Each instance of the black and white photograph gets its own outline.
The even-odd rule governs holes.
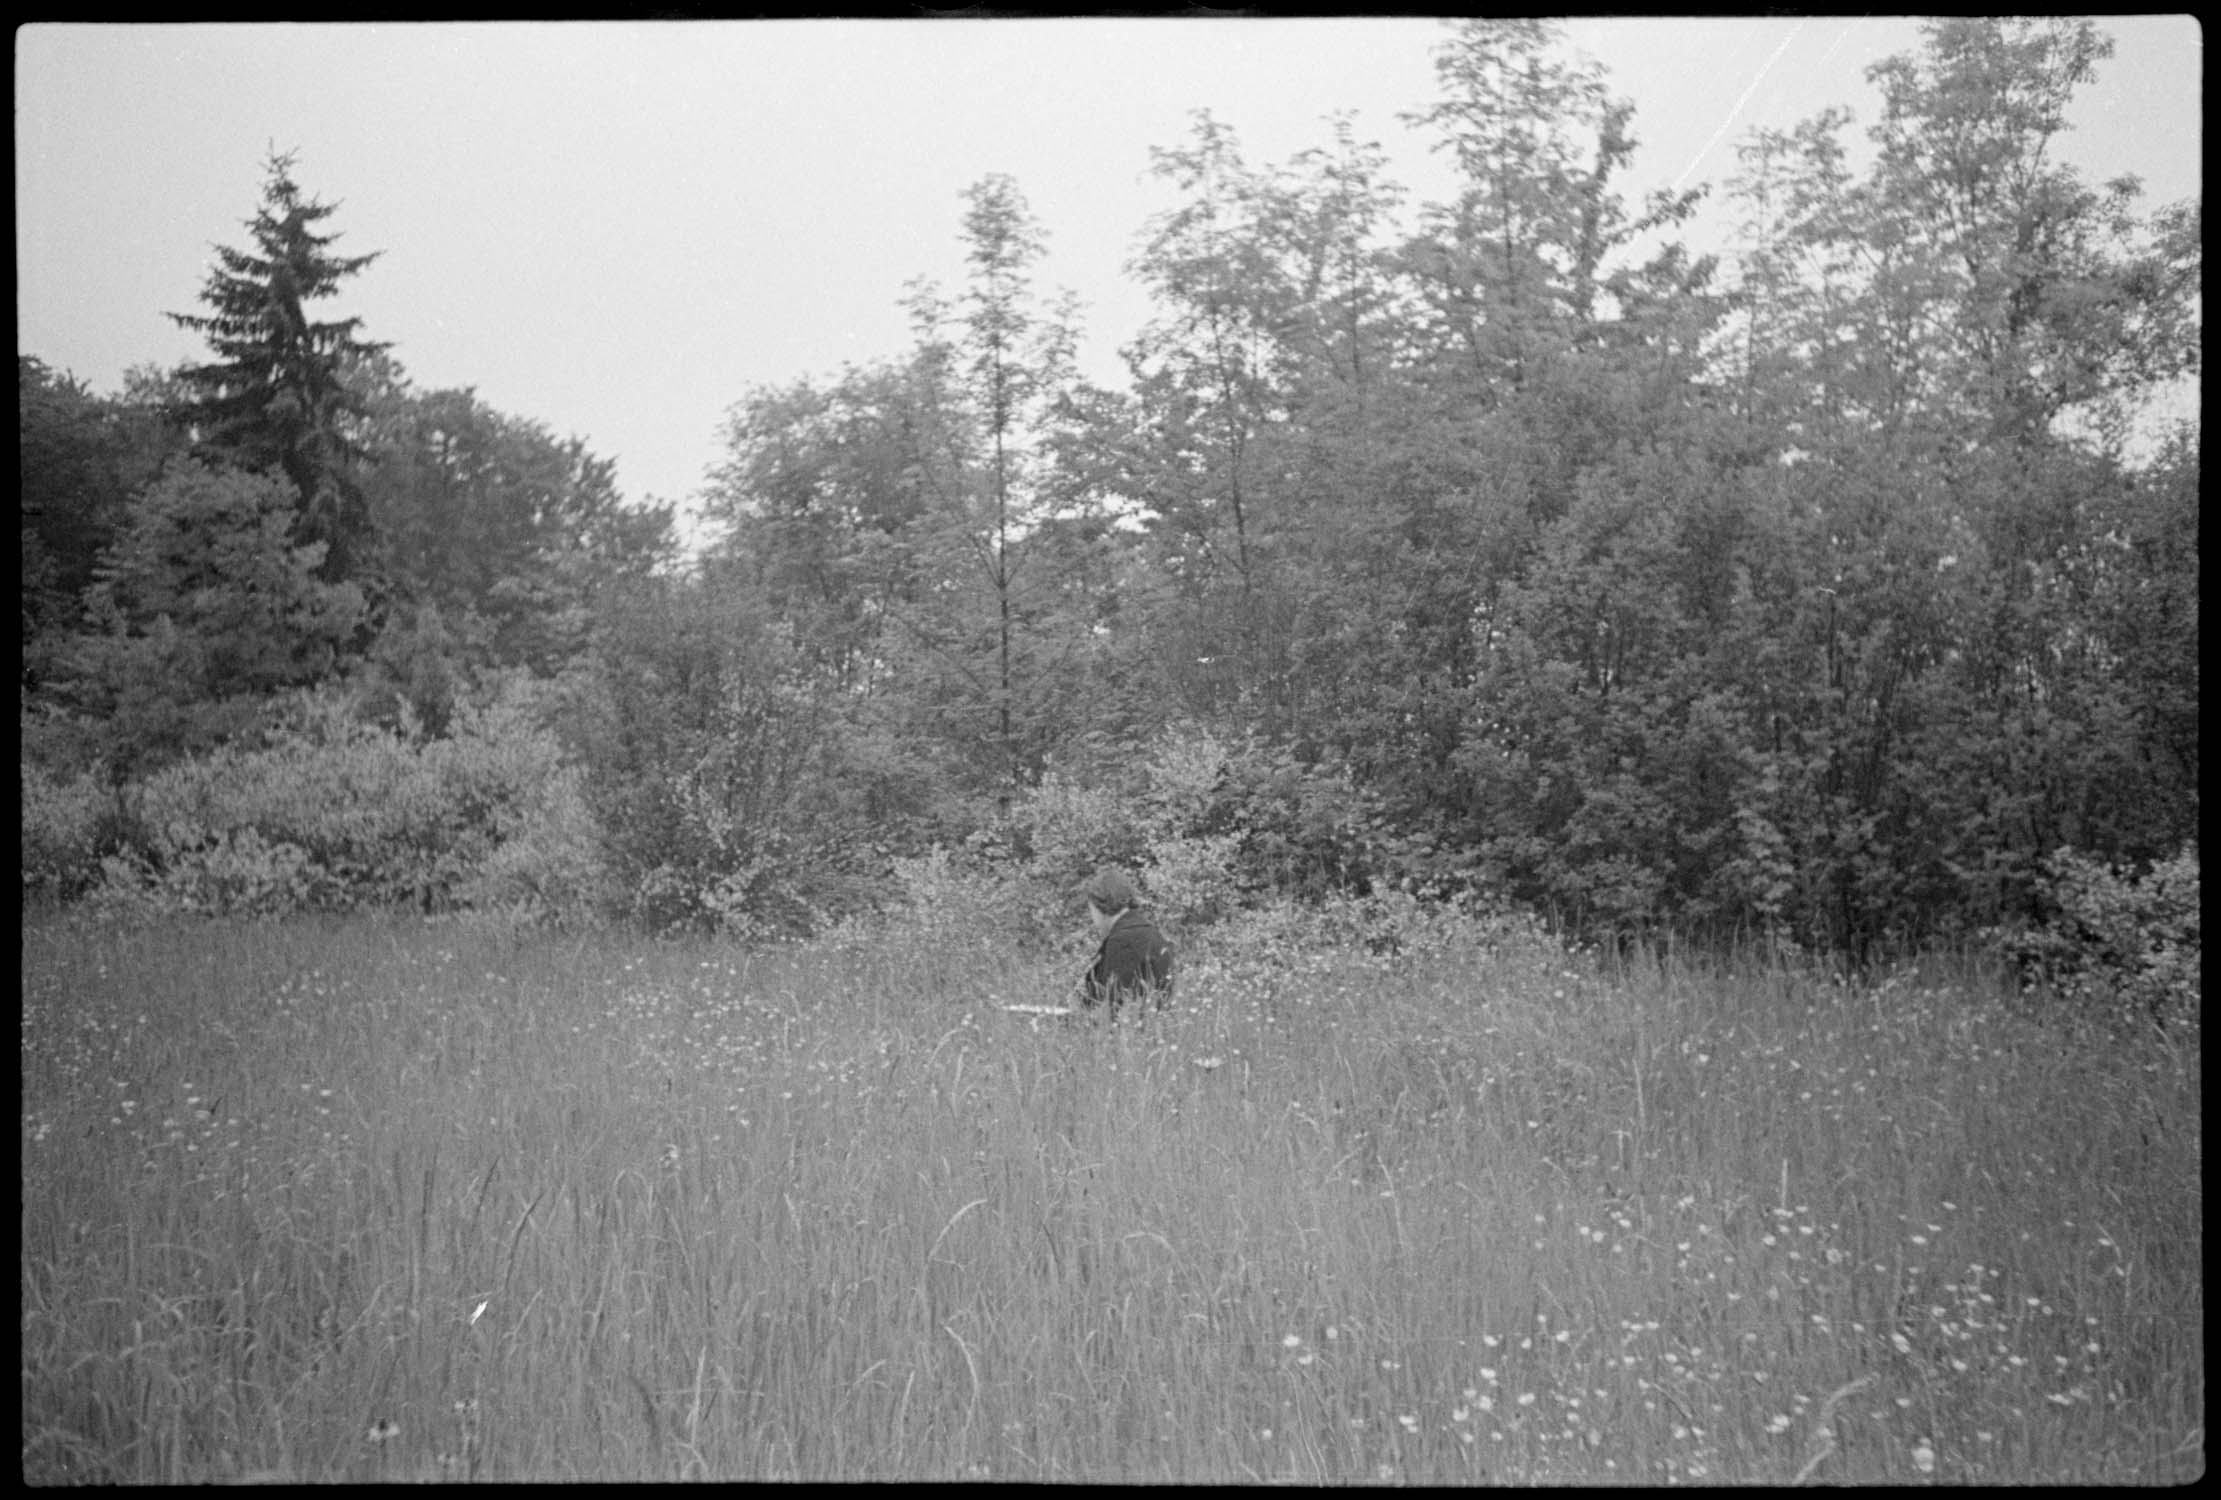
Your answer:
[[[2203,26],[2194,16],[1041,16],[916,11],[906,18],[23,23],[14,32],[21,619],[20,1385],[27,1485],[708,1482],[1470,1486],[2189,1485],[2205,1476],[2199,759]]]

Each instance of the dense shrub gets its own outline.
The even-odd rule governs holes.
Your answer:
[[[1376,860],[1385,830],[1376,802],[1336,766],[1304,763],[1287,746],[1252,740],[1228,752],[1191,832],[1233,839],[1236,882],[1249,893],[1277,892],[1316,900],[1336,891],[1362,891],[1382,869]]]
[[[2039,927],[2011,935],[2007,945],[2027,978],[2060,996],[2117,1015],[2177,1024],[2198,1018],[2202,1002],[2199,853],[2193,844],[2140,875],[2063,848],[2045,859],[2038,889],[2051,918]]]
[[[113,855],[104,858],[100,903],[111,910],[148,916],[176,913],[267,915],[346,905],[345,891],[294,842],[266,840],[252,825],[199,836],[190,848],[173,850],[162,863]],[[173,836],[192,838],[183,824],[172,824]]]
[[[408,720],[399,734],[361,723],[345,700],[325,693],[291,699],[286,723],[259,746],[231,744],[168,767],[120,790],[124,824],[111,849],[102,847],[100,805],[88,787],[57,788],[26,770],[26,880],[69,894],[97,866],[108,901],[167,910],[264,913],[386,904],[520,908],[544,914],[584,914],[604,898],[596,832],[573,769],[534,715],[531,687],[521,679],[508,684],[490,703],[462,707],[447,738],[425,739]]]
[[[1069,916],[1077,909],[1076,886],[1095,870],[1109,865],[1136,875],[1145,900],[1173,922],[1210,920],[1230,905],[1232,839],[1198,838],[1193,832],[1224,760],[1224,749],[1207,732],[1169,730],[1115,774],[1085,777],[1054,767],[1012,807],[1013,845],[1026,853],[1014,870],[1035,893],[1034,927]]]
[[[1042,880],[1070,887],[1102,865],[1137,867],[1154,836],[1165,832],[1137,795],[1142,778],[1131,778],[1132,784],[1089,783],[1052,768],[1013,807],[1013,820],[1021,831],[1033,870]]]
[[[1333,767],[1303,764],[1288,748],[1252,738],[1232,745],[1199,726],[1179,726],[1165,731],[1119,773],[1083,781],[1052,769],[1013,809],[1036,879],[1066,888],[1103,864],[1134,871],[1147,898],[1173,921],[1200,926],[1224,918],[1240,907],[1284,896],[1315,902],[1337,893],[1361,893],[1409,874],[1413,840],[1393,833],[1377,802]]]
[[[603,833],[604,865],[624,895],[624,914],[650,931],[722,932],[746,938],[795,936],[815,930],[861,901],[866,849],[902,819],[883,798],[896,776],[881,776],[886,746],[855,723],[859,702],[813,674],[790,626],[769,618],[755,592],[726,580],[656,578],[613,596],[604,611],[595,648],[562,680],[564,741],[586,772],[586,796]]]
[[[1063,889],[1029,877],[1025,869],[983,857],[980,850],[935,848],[920,856],[895,858],[892,862],[898,919],[903,929],[937,949],[983,943],[995,947],[1034,947],[1051,938],[1059,926],[1059,913],[1068,903]]]
[[[26,759],[20,767],[23,898],[75,899],[99,880],[102,832],[113,823],[114,797],[96,776],[86,775],[60,780]]]

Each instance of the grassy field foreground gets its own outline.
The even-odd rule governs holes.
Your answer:
[[[1177,1010],[1145,1029],[1037,1027],[998,1006],[1047,999],[1070,968],[952,949],[948,933],[778,953],[372,920],[120,928],[29,917],[22,943],[22,1461],[27,1480],[746,1478],[1456,1482],[2181,1481],[2203,1473],[2202,1121],[2196,1044],[2082,1042],[1938,971],[1856,988],[1768,972],[1604,971],[1524,930],[1443,924],[1383,955],[1305,935],[1190,945]]]

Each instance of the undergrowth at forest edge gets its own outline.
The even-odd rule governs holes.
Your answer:
[[[1118,1031],[1033,1024],[998,1007],[1053,998],[1076,959],[925,950],[899,931],[771,952],[362,918],[122,927],[29,916],[22,946],[22,1435],[27,1480],[690,1478],[1647,1482],[2178,1481],[2203,1473],[2202,1114],[2195,1037],[2073,1037],[1979,977],[1935,964],[1860,987],[1758,967],[1611,966],[1508,923],[1445,923],[1385,954],[1301,925],[1237,927],[1190,946],[1173,1014]]]

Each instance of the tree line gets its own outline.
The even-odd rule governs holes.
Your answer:
[[[2040,919],[2057,851],[2145,866],[2196,843],[2198,425],[2153,426],[2155,403],[2200,376],[2200,200],[2141,213],[2134,178],[2091,184],[2055,158],[2068,103],[2112,51],[2087,20],[1930,21],[1919,51],[1880,63],[1872,165],[1852,169],[1841,109],[1738,145],[1731,253],[1693,256],[1677,237],[1704,190],[1629,199],[1618,183],[1635,145],[1633,108],[1544,21],[1461,22],[1437,50],[1438,101],[1415,119],[1458,167],[1454,198],[1413,206],[1348,120],[1286,164],[1256,164],[1208,113],[1150,159],[1173,204],[1141,229],[1129,266],[1156,308],[1110,388],[1077,373],[1075,306],[1037,285],[1048,244],[1016,181],[991,175],[962,197],[963,283],[907,289],[914,340],[900,357],[745,393],[724,420],[699,553],[681,557],[668,508],[624,504],[605,462],[462,391],[420,391],[354,320],[310,316],[375,257],[339,255],[287,157],[272,158],[248,251],[222,251],[194,315],[214,358],[101,395],[21,358],[25,756],[48,776],[132,780],[262,734],[302,692],[340,693],[360,721],[435,740],[461,706],[528,685],[534,721],[582,775],[614,901],[648,922],[803,925],[865,889],[890,857],[942,843],[1023,861],[1048,837],[1045,808],[1089,787],[1135,809],[1129,827],[1220,851],[1246,891],[1485,891],[1593,929],[1755,933],[1851,954]],[[1073,858],[1150,856],[1109,820]],[[97,837],[129,843],[128,797]]]

